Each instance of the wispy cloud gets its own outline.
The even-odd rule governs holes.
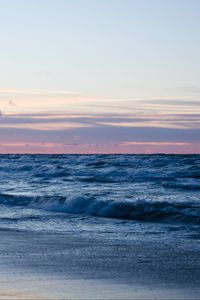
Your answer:
[[[118,152],[116,153],[129,152],[155,152],[159,151],[168,152],[199,152],[200,134],[200,100],[196,97],[183,97],[136,99],[105,98],[86,96],[80,93],[64,91],[26,90],[0,90],[0,106],[2,113],[0,120],[0,152],[11,151],[20,151],[39,152],[78,153],[82,151],[84,153],[103,153]]]
[[[23,115],[2,115],[1,119],[0,128],[4,127],[11,128],[31,128],[37,130],[45,130],[49,126],[53,130],[63,130],[68,128],[87,127],[146,127],[165,128],[200,129],[200,114],[177,114],[172,115],[164,114],[156,114],[142,115],[128,114],[120,115],[110,114],[100,115],[92,114],[88,115],[60,114],[27,114]]]
[[[23,114],[10,116],[2,115],[0,122],[0,133],[1,139],[0,152],[18,152],[63,153],[137,153],[168,152],[179,153],[200,152],[200,114],[177,114],[172,115],[166,114],[147,115],[123,114],[90,114],[86,115],[70,114]]]
[[[88,114],[92,114],[96,113],[100,114],[111,113],[126,114],[130,113],[141,114],[157,114],[168,113],[172,114],[195,113],[199,110],[200,114],[200,99],[195,96],[165,97],[147,98],[117,98],[90,96],[86,95],[83,93],[74,91],[52,90],[32,90],[4,89],[0,89],[0,105],[1,109],[5,114],[40,113],[58,113]]]

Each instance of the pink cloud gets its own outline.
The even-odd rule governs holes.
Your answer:
[[[171,114],[122,114],[56,114],[34,113],[36,114],[4,115],[0,116],[0,153],[156,153],[200,153],[200,127],[199,114]]]
[[[22,143],[0,143],[0,151],[2,154],[7,153],[39,153],[43,154],[47,153],[58,154],[111,154],[120,153],[135,154],[168,153],[172,153],[177,154],[181,153],[183,154],[196,153],[200,153],[200,143],[189,143],[155,142],[125,142],[121,144],[83,144],[73,143],[69,144],[59,143]]]

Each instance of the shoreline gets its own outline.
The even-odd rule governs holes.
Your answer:
[[[180,299],[184,300],[189,299],[199,299],[199,289],[188,290],[187,288],[180,289],[176,288],[161,288],[154,286],[145,286],[139,285],[131,286],[124,284],[111,283],[101,280],[79,280],[61,279],[42,276],[19,276],[15,274],[12,278],[10,277],[4,288],[0,287],[0,300],[46,300],[48,299],[53,300],[57,299],[58,300],[82,300],[89,299],[100,300],[98,299],[110,300],[119,299],[117,300],[125,299],[129,300],[144,299],[150,300],[155,299]],[[2,285],[2,280],[0,277],[0,285]]]
[[[194,240],[196,244],[196,251],[190,249],[188,240],[188,246],[183,248],[183,242],[180,241],[170,249],[167,243],[155,239],[153,244],[149,241],[135,240],[126,242],[115,239],[105,240],[81,237],[76,235],[43,233],[24,231],[0,230],[1,243],[0,248],[0,299],[25,299],[40,299],[176,299],[199,299],[200,289],[200,276],[199,243]]]

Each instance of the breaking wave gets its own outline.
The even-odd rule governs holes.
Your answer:
[[[167,222],[200,224],[200,155],[0,155],[0,204],[2,208],[2,214],[0,218],[3,218],[3,205],[14,214],[16,207],[41,209],[42,215],[45,211],[53,211],[74,214],[92,215],[102,217],[130,220],[136,220],[152,222]],[[65,218],[64,216],[58,213],[58,217]]]
[[[135,201],[131,200],[122,201],[118,200],[101,200],[90,197],[81,196],[68,199],[64,197],[52,196],[44,197],[40,196],[32,197],[19,195],[1,194],[0,197],[0,204],[12,206],[24,206],[32,208],[48,210],[50,211],[63,212],[74,214],[86,214],[100,217],[121,219],[130,220],[136,220],[154,222],[179,222],[200,224],[200,207],[197,203],[185,202],[155,201],[151,200],[150,201],[140,199]]]

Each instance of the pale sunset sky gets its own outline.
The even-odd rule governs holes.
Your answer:
[[[200,0],[0,0],[0,153],[200,153]]]

